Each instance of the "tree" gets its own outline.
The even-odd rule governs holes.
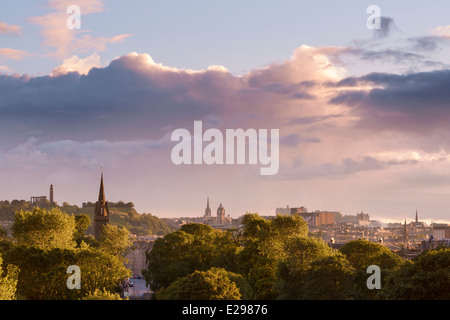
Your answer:
[[[92,293],[90,293],[81,300],[123,300],[118,293],[112,293],[103,288],[103,290],[97,289]]]
[[[78,214],[74,216],[75,218],[75,227],[76,231],[74,233],[74,239],[78,247],[80,247],[83,241],[86,245],[93,246],[97,243],[92,235],[88,235],[87,236],[86,231],[91,224],[91,219],[89,215],[85,214]]]
[[[166,288],[157,292],[157,298],[161,300],[238,300],[242,297],[236,285],[222,270],[214,269],[205,271],[196,271],[175,281]]]
[[[233,270],[236,259],[235,255],[239,245],[231,235],[219,230],[218,231],[207,225],[194,223],[184,225],[177,231],[156,240],[152,249],[147,255],[148,268],[142,272],[148,284],[155,290],[166,287],[178,278],[185,276],[197,270],[201,271],[205,271],[213,267],[221,267],[226,266]]]
[[[83,233],[87,230],[91,223],[91,219],[89,215],[85,214],[77,214],[79,215],[75,215],[75,227],[77,231],[81,234],[85,234]]]
[[[15,300],[16,298],[17,283],[18,275],[18,271],[19,271],[17,267],[12,265],[8,266],[5,276],[2,267],[3,260],[0,254],[0,300]]]
[[[364,239],[359,239],[357,240],[351,241],[345,244],[339,251],[345,255],[348,260],[356,270],[360,270],[365,271],[369,265],[378,265],[382,269],[394,270],[400,267],[405,261],[386,247],[380,244],[371,242]]]
[[[305,283],[307,279],[308,273],[315,261],[324,258],[328,257],[333,255],[333,250],[319,238],[299,237],[292,238],[285,244],[286,258],[278,264],[276,284],[275,286],[276,290],[279,294],[278,299],[308,299],[308,293],[305,289]]]
[[[76,265],[80,267],[82,280],[81,282],[82,286],[80,291],[83,296],[87,295],[93,292],[97,289],[106,290],[110,292],[117,292],[120,290],[119,286],[123,281],[131,276],[131,271],[124,264],[121,257],[113,255],[109,252],[96,248],[88,248],[79,251],[76,256],[77,260]]]
[[[274,219],[267,220],[254,213],[247,213],[242,220],[242,240],[244,247],[238,254],[238,269],[241,274],[246,275],[248,281],[254,290],[256,299],[274,299],[278,295],[275,289],[276,283],[276,273],[279,262],[284,260],[286,256],[285,246],[291,239],[299,237],[306,237],[308,233],[308,229],[307,224],[301,216],[297,215],[277,215]]]
[[[12,246],[5,254],[3,259],[7,265],[16,265],[20,270],[17,283],[17,295],[24,299],[31,300],[54,299],[74,299],[79,297],[79,290],[69,290],[66,285],[67,277],[67,267],[77,263],[76,255],[74,249],[66,249],[54,248],[45,250],[36,246],[28,247],[22,245]]]
[[[407,263],[395,272],[391,273],[388,277],[383,291],[386,299],[407,300],[450,300],[450,248],[439,248],[426,251],[413,259],[412,263]]]
[[[12,226],[13,236],[19,245],[40,247],[45,250],[56,248],[74,248],[75,244],[73,237],[75,230],[75,218],[63,212],[58,208],[53,208],[49,210],[43,209],[37,207],[30,211],[26,211],[22,210],[17,212]]]
[[[108,224],[103,227],[98,243],[99,241],[99,248],[115,256],[125,259],[126,254],[131,250],[132,244],[128,230],[124,227],[118,227],[114,225]]]
[[[407,263],[403,259],[381,244],[371,242],[364,239],[359,239],[347,243],[339,250],[351,264],[355,270],[355,274],[353,278],[355,286],[355,298],[360,299],[368,299],[373,300],[382,299],[385,283],[385,279],[393,272],[399,269],[403,264]],[[367,288],[367,277],[368,279],[367,268],[371,265],[375,265],[379,267],[381,271],[381,290],[371,290]]]
[[[355,271],[354,269],[345,257],[342,254],[338,253],[317,260],[312,263],[306,276],[305,283],[305,291],[308,299],[333,300],[352,299],[355,294],[353,282],[353,278]]]

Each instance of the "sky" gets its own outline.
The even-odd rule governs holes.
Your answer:
[[[369,213],[371,219],[400,222],[414,220],[416,209],[421,220],[449,222],[450,168],[450,24],[448,1],[363,1],[359,0],[233,1],[173,1],[41,0],[25,2],[5,1],[0,2],[0,177],[1,199],[28,199],[32,196],[48,195],[50,183],[54,185],[56,201],[79,205],[97,199],[101,169],[104,173],[106,197],[110,201],[133,202],[137,210],[163,217],[203,216],[208,195],[214,213],[221,202],[231,217],[236,218],[249,211],[272,216],[277,207],[305,207],[309,210],[339,211],[343,214]],[[216,129],[222,132],[231,129],[279,130],[279,169],[275,175],[260,175],[261,164],[175,164],[170,156],[177,143],[170,138],[174,130],[181,128],[193,133],[195,121],[202,121],[204,129]],[[367,8],[376,4],[381,12],[375,19]],[[80,10],[79,20],[69,10],[75,4]],[[368,21],[380,21],[379,28],[369,28]],[[81,28],[71,28],[78,20]]]

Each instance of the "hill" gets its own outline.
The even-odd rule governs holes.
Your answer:
[[[116,225],[125,227],[133,234],[141,236],[144,235],[164,235],[176,230],[172,227],[171,227],[163,220],[151,214],[139,214],[130,203],[122,205],[116,203],[109,208],[110,212],[110,223]],[[8,201],[0,201],[0,220],[14,220],[15,212],[18,210],[30,210],[32,207],[28,201],[22,200],[14,200],[10,202]],[[95,207],[92,205],[88,205],[81,208],[75,205],[70,205],[65,202],[61,208],[61,210],[69,214],[85,214],[89,216],[91,220],[91,224],[87,231],[87,233],[93,234],[93,227],[94,211]]]

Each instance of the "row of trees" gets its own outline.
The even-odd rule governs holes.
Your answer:
[[[319,238],[308,235],[307,223],[299,216],[278,216],[270,220],[265,219],[256,214],[246,214],[242,221],[242,229],[223,232],[202,224],[186,224],[177,231],[155,241],[152,251],[147,254],[148,269],[144,270],[144,277],[156,294],[156,299],[372,299],[450,299],[450,251],[448,247],[423,253],[413,261],[404,260],[382,245],[364,240],[351,241],[339,250],[333,250]],[[370,264],[380,266],[382,283],[381,290],[367,288],[367,268]]]
[[[120,290],[120,283],[130,276],[130,270],[125,267],[125,255],[131,247],[128,230],[112,225],[107,225],[103,230],[101,238],[97,241],[85,232],[91,222],[88,215],[69,215],[56,208],[50,210],[35,208],[28,211],[17,211],[13,225],[11,238],[4,232],[0,232],[0,299],[94,299],[117,298]],[[81,289],[68,289],[67,284],[68,275],[67,268],[71,265],[77,265],[81,271]]]

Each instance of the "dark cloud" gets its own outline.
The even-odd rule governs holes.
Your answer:
[[[411,48],[418,51],[427,52],[434,52],[441,48],[442,45],[446,45],[450,44],[450,39],[444,37],[436,36],[421,36],[417,37],[413,37],[409,38],[406,41],[413,47]]]
[[[281,137],[280,140],[280,144],[290,147],[297,147],[299,144],[304,143],[319,143],[322,141],[318,138],[312,137],[304,137],[298,134],[294,133],[287,136]]]
[[[389,37],[392,33],[393,31],[398,30],[399,30],[396,26],[393,18],[389,17],[386,17],[382,16],[380,22],[380,29],[374,29],[374,38],[377,39],[381,39]]]
[[[414,160],[392,160],[388,161],[375,158],[371,156],[363,156],[356,158],[347,157],[335,162],[326,162],[313,164],[305,164],[300,160],[297,161],[296,165],[289,167],[281,167],[279,176],[275,178],[288,179],[313,179],[321,177],[325,177],[337,179],[345,178],[346,176],[356,174],[362,172],[379,171],[384,170],[390,167],[412,164],[416,164],[418,162]]]
[[[335,85],[340,86],[348,86],[357,88],[364,85],[370,85],[374,88],[370,90],[343,90],[329,101],[333,104],[339,104],[351,107],[351,113],[360,117],[358,124],[367,128],[381,130],[386,129],[396,131],[401,131],[405,130],[422,134],[426,131],[431,132],[437,130],[449,131],[450,111],[450,70],[433,71],[401,75],[382,73],[372,73],[365,76],[345,79]]]
[[[157,63],[147,54],[130,54],[114,60],[105,68],[92,68],[86,76],[75,72],[54,76],[19,77],[0,75],[0,146],[8,148],[24,142],[33,137],[39,138],[42,143],[59,140],[91,141],[96,140],[107,140],[158,139],[168,130],[192,125],[194,120],[213,119],[222,125],[242,126],[270,128],[274,126],[276,117],[282,118],[283,111],[280,107],[301,100],[313,100],[317,78],[325,77],[313,56],[321,53],[316,48],[302,47],[295,51],[294,57],[284,63],[271,65],[261,70],[254,70],[242,77],[234,76],[222,67],[212,67],[200,71],[176,69]]]

